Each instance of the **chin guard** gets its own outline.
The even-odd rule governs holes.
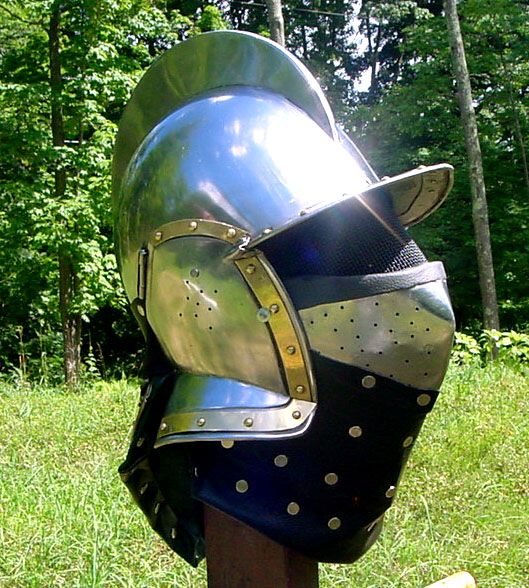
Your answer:
[[[437,209],[451,188],[452,168],[446,163],[379,180],[349,138],[335,124],[332,113],[314,78],[294,57],[270,41],[250,34],[225,31],[201,35],[177,46],[159,59],[140,81],[120,124],[114,159],[114,209],[118,258],[126,292],[148,342],[148,376],[129,453],[119,473],[152,526],[176,552],[194,566],[204,557],[202,503],[211,504],[284,545],[321,561],[352,562],[366,552],[381,531],[383,514],[394,498],[400,475],[424,419],[433,406],[448,363],[454,324],[442,263],[429,263],[405,229]]]

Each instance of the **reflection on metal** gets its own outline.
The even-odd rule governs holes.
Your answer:
[[[354,300],[349,300],[307,308],[300,311],[311,348],[329,358],[366,369],[414,387],[436,389],[440,386],[448,363],[454,327],[454,320],[444,279],[410,288]]]
[[[308,349],[305,340],[305,336],[299,323],[298,315],[290,303],[281,283],[264,257],[261,253],[256,252],[248,256],[234,261],[254,294],[261,308],[271,309],[273,305],[277,310],[269,315],[267,324],[272,334],[283,368],[287,383],[289,395],[294,398],[312,401],[316,400]],[[250,274],[246,271],[249,265],[255,268]]]
[[[231,439],[255,439],[294,436],[304,431],[309,425],[316,407],[314,403],[292,399],[284,406],[275,408],[257,409],[227,409],[203,410],[199,412],[177,412],[164,415],[158,431],[158,436],[154,447],[160,447],[169,444],[196,440]],[[248,430],[248,418],[252,421],[251,433]],[[294,418],[294,413],[299,413],[299,418]],[[199,424],[203,418],[204,424]]]

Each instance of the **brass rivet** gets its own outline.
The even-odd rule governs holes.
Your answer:
[[[337,517],[332,517],[328,522],[328,527],[332,530],[336,530],[340,528],[341,524],[341,520]]]
[[[305,391],[305,387],[303,385],[300,385],[296,386],[296,392],[300,394],[304,393]]]
[[[171,537],[172,539],[176,539],[177,534],[177,530],[175,526],[174,528],[171,529]]]
[[[140,487],[139,491],[140,495],[143,495],[145,493],[147,489],[149,484],[147,483],[144,484],[144,485]]]
[[[244,419],[243,423],[245,427],[249,427],[248,428],[253,426],[253,418],[249,417],[245,419]]]
[[[292,413],[292,417],[297,420],[301,418],[301,412],[299,411],[295,411]]]
[[[200,270],[197,268],[192,268],[190,271],[190,272],[191,277],[198,278],[200,274]]]
[[[274,314],[278,312],[280,308],[279,305],[274,303],[270,307],[270,312]]]
[[[189,224],[189,229],[192,231],[196,230],[198,226],[198,223],[195,221],[191,221]]]
[[[407,447],[411,446],[414,440],[415,439],[411,436],[409,436],[404,440],[403,445],[403,447],[407,448]]]
[[[145,316],[145,310],[143,306],[144,305],[138,304],[137,307],[137,311],[140,316]]]
[[[361,427],[359,426],[353,426],[349,428],[349,435],[354,438],[357,438],[361,436],[363,432]]]
[[[234,441],[232,440],[221,440],[221,446],[226,449],[229,449],[233,447],[234,445]]]
[[[331,485],[335,485],[338,481],[338,475],[335,473],[329,473],[327,474],[326,474],[324,479],[326,484]]]
[[[387,498],[391,498],[395,495],[396,489],[396,487],[394,486],[390,486],[385,493],[385,495]]]
[[[277,455],[274,459],[274,462],[275,466],[280,467],[285,467],[288,463],[288,457],[283,454],[279,454],[281,455]]]
[[[252,274],[255,272],[256,268],[257,267],[253,264],[249,264],[246,268],[246,273],[251,274]]]
[[[226,233],[226,234],[228,238],[232,238],[236,236],[237,232],[236,229],[232,228],[229,228]]]
[[[291,345],[286,348],[287,353],[291,355],[295,354],[296,350],[297,349],[293,346]]]
[[[143,444],[145,440],[144,437],[141,437],[137,440],[136,445],[137,447],[141,447]]]
[[[196,422],[197,426],[202,427],[205,425],[206,421],[206,419],[202,417],[201,417],[196,420]]]
[[[287,507],[287,510],[288,514],[293,515],[297,515],[300,511],[300,505],[295,502],[290,502]]]
[[[264,229],[263,234],[266,235],[270,234],[273,230],[273,228],[271,227]]]
[[[371,375],[367,375],[362,378],[362,386],[369,389],[374,387],[376,383],[376,379],[375,377]]]
[[[158,513],[160,509],[161,503],[159,502],[157,502],[154,509],[154,513],[157,514],[158,514]]]
[[[249,488],[248,483],[246,480],[238,480],[235,485],[237,493],[243,493],[247,492],[248,488]]]
[[[162,422],[160,426],[160,431],[162,431],[166,430],[168,426],[166,422]]]
[[[154,236],[154,237],[156,241],[160,241],[162,239],[163,233],[161,231],[157,231]]]
[[[420,394],[417,398],[417,404],[420,406],[427,406],[430,402],[432,397],[428,394],[424,393],[425,394]]]

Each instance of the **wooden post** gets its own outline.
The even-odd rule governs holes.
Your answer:
[[[318,566],[317,562],[282,546],[224,513],[205,505],[205,530],[208,588],[318,588]]]

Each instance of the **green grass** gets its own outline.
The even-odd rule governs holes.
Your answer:
[[[125,453],[137,398],[135,386],[119,383],[99,383],[77,395],[51,390],[17,388],[0,384],[0,581],[2,587],[111,586],[205,588],[205,563],[195,571],[176,557],[150,529],[115,472]],[[478,578],[480,588],[528,588],[529,580],[529,383],[522,375],[502,366],[485,369],[452,369],[433,413],[427,420],[401,484],[395,506],[389,511],[383,536],[367,555],[354,565],[320,565],[321,588],[419,588],[463,568]]]

